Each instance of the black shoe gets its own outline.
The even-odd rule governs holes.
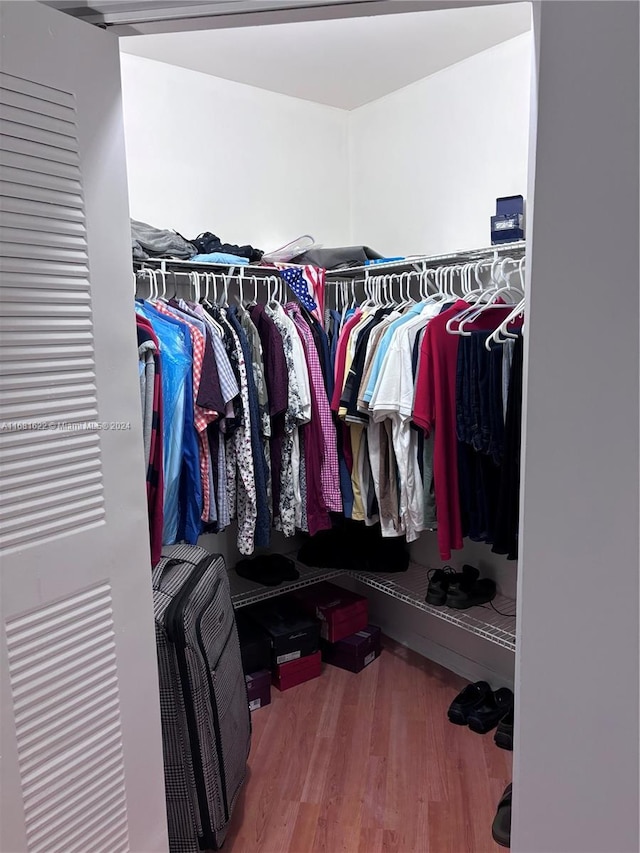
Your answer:
[[[509,784],[506,788],[498,805],[492,826],[492,836],[494,840],[498,845],[509,848],[510,844],[511,812],[512,790],[512,784]]]
[[[428,588],[425,600],[427,603],[435,606],[440,606],[445,604],[449,586],[458,576],[453,568],[448,565],[441,569],[431,569],[428,573]],[[462,578],[462,574],[458,577]]]
[[[494,581],[488,578],[478,578],[478,570],[470,566],[464,565],[462,574],[449,584],[446,599],[446,606],[456,609],[463,609],[487,603],[495,598],[496,592],[496,585]]]
[[[468,685],[455,697],[448,710],[448,719],[453,723],[457,725],[467,725],[470,713],[477,707],[482,705],[492,693],[490,686],[486,681],[480,681],[473,684]]]
[[[511,751],[513,750],[513,738],[514,716],[513,706],[500,721],[496,730],[494,737],[494,741],[499,748]]]
[[[484,734],[496,727],[500,720],[513,710],[514,696],[511,690],[507,688],[501,688],[494,692],[490,691],[481,704],[472,709],[468,716],[468,725],[471,730],[480,734]]]
[[[429,583],[426,598],[426,602],[432,605],[437,606],[445,605],[447,597],[448,591],[451,585],[463,583],[471,585],[478,579],[479,573],[477,569],[469,565],[465,565],[462,572],[457,572],[450,566],[446,566],[441,569],[433,569],[428,572]]]

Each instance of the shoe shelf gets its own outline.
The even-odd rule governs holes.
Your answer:
[[[291,554],[285,555],[294,560],[295,566],[300,575],[299,579],[282,583],[275,587],[265,586],[239,576],[233,569],[228,571],[233,605],[236,609],[287,593],[322,581],[333,579],[345,573],[337,569],[324,569],[308,567],[296,561]]]
[[[497,613],[489,605],[472,607],[466,610],[459,610],[427,604],[425,600],[428,584],[427,567],[412,563],[406,573],[382,573],[348,572],[351,576],[366,585],[383,592],[390,596],[504,648],[515,651],[515,633],[516,621],[515,616],[504,616]],[[499,594],[493,601],[494,606],[502,613],[515,614],[516,601]]]
[[[335,579],[342,575],[349,575],[365,585],[378,590],[396,599],[511,651],[515,651],[515,616],[504,616],[497,613],[488,605],[461,610],[427,604],[425,600],[428,584],[427,567],[412,562],[407,572],[395,573],[374,573],[347,571],[337,569],[309,567],[295,560],[295,554],[290,553],[285,555],[293,560],[300,576],[297,580],[283,583],[274,587],[264,586],[239,576],[233,569],[228,571],[233,605],[237,609],[323,581]],[[492,603],[502,613],[515,614],[516,601],[499,594]]]

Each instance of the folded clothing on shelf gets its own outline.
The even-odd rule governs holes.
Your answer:
[[[241,245],[223,243],[220,238],[210,232],[204,232],[191,241],[195,246],[195,250],[192,254],[208,255],[212,253],[224,253],[247,258],[251,262],[258,263],[262,258],[264,252],[249,245]]]
[[[267,554],[241,560],[235,566],[236,573],[242,577],[265,586],[276,586],[285,581],[293,581],[299,579],[299,574],[292,560],[282,555],[276,554]]]
[[[245,265],[249,264],[249,260],[245,257],[222,252],[211,252],[213,253],[197,254],[188,259],[194,263],[212,263],[235,265]]]
[[[293,264],[311,265],[330,270],[346,268],[363,265],[369,260],[381,259],[383,256],[366,246],[354,246],[350,247],[324,248],[312,248],[292,259]]]
[[[130,219],[133,257],[137,259],[145,259],[149,257],[162,256],[184,259],[191,258],[197,251],[196,247],[175,231],[158,228],[143,222]]]

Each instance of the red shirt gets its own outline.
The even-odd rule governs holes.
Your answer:
[[[418,374],[416,380],[413,421],[429,434],[435,429],[433,466],[434,486],[438,526],[437,534],[441,558],[447,561],[451,556],[451,548],[463,548],[458,482],[455,396],[458,336],[449,334],[446,330],[447,321],[469,305],[460,299],[451,307],[428,322],[421,345]]]
[[[362,311],[356,310],[355,314],[346,322],[340,334],[336,355],[335,364],[335,381],[333,397],[330,403],[331,410],[337,413],[340,407],[340,400],[342,395],[343,387],[344,372],[346,361],[346,355],[349,335],[349,331],[361,320]]]
[[[435,429],[433,466],[434,486],[438,526],[437,532],[440,555],[443,560],[450,560],[452,549],[461,549],[463,544],[459,492],[456,423],[456,373],[459,336],[447,332],[446,325],[449,319],[468,307],[468,303],[459,299],[453,306],[428,322],[421,346],[419,368],[417,376],[413,417],[414,422],[429,434]],[[465,324],[465,331],[495,329],[512,306],[487,309],[475,322]]]

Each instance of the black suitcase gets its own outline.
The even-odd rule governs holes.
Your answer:
[[[219,849],[224,841],[234,805],[245,779],[251,735],[251,725],[247,693],[225,563],[221,555],[211,555],[203,549],[184,545],[177,548],[158,563],[153,573],[154,608],[159,671],[165,781],[170,853],[190,853]]]

